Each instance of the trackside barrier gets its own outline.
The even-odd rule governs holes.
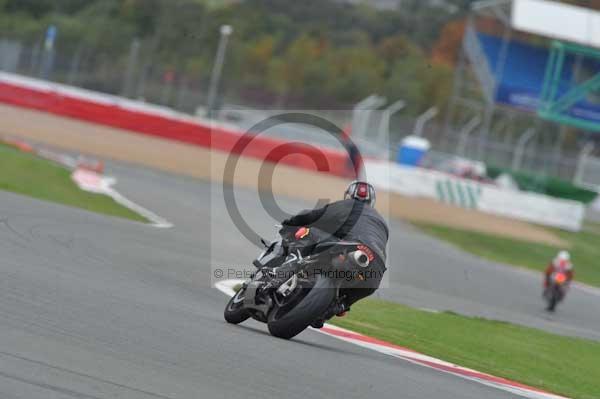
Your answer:
[[[380,189],[393,192],[407,196],[431,198],[449,204],[501,216],[563,229],[571,231],[580,231],[585,213],[585,207],[580,202],[558,199],[540,194],[509,190],[431,170],[378,161],[366,160],[365,164],[366,174],[369,180]]]
[[[259,136],[252,138],[245,136],[247,146],[241,146],[239,141],[243,133],[235,128],[196,118],[167,108],[130,100],[124,98],[8,73],[0,72],[0,102],[22,107],[29,108],[149,135],[228,152],[238,153],[251,157],[273,162],[279,162],[291,166],[311,170],[319,170],[338,176],[348,176],[346,152],[339,150],[319,148],[306,144]]]
[[[280,162],[287,165],[309,170],[320,170],[336,176],[348,176],[345,152],[267,137],[244,135],[233,127],[202,120],[162,107],[73,87],[7,73],[0,72],[0,102],[132,131],[139,133],[273,162]],[[543,195],[510,191],[428,170],[404,167],[400,165],[366,160],[367,177],[382,189],[409,196],[433,198],[444,202],[493,214],[575,231],[580,231],[584,213],[582,204],[572,201],[554,199]]]

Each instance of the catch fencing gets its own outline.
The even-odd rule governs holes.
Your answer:
[[[68,51],[55,49],[48,51],[39,43],[24,43],[14,40],[0,39],[0,70],[49,81],[78,87],[160,106],[191,115],[204,115],[208,85],[208,79],[188,74],[156,61],[146,45],[135,41],[131,43],[129,55],[118,59],[88,48],[75,48]],[[541,134],[523,145],[522,151],[515,154],[519,138],[510,136],[498,137],[491,135],[483,140],[479,134],[465,140],[461,133],[451,130],[445,131],[440,118],[427,124],[422,134],[430,141],[434,150],[449,157],[459,154],[468,158],[485,161],[489,165],[505,169],[515,169],[537,174],[554,176],[578,182],[576,178],[580,158],[578,153],[565,151],[544,142]],[[412,132],[415,124],[415,118],[400,115],[391,118],[389,133],[385,142],[378,142],[379,120],[373,117],[366,135],[354,138],[365,155],[394,159],[401,139]],[[252,108],[265,109],[266,105],[260,103],[260,96],[246,96],[244,89],[235,82],[224,83],[220,106],[225,109]],[[581,181],[595,183],[593,160],[590,161]],[[347,124],[352,116],[348,113],[344,119],[333,121],[340,126]],[[223,112],[220,117],[225,118],[232,113]],[[227,105],[231,103],[244,105],[244,107]],[[310,140],[310,133],[305,137]]]

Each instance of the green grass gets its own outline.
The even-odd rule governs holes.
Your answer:
[[[560,248],[547,245],[528,242],[476,232],[469,231],[446,227],[423,224],[415,224],[424,232],[438,238],[446,241],[470,253],[490,260],[541,271],[545,268]],[[556,230],[551,230],[562,239],[570,244],[570,251],[575,267],[575,279],[584,283],[600,287],[600,231],[588,226],[583,232],[575,233]]]
[[[586,231],[598,234],[600,234],[600,223],[586,221],[583,226],[583,230]]]
[[[148,222],[145,218],[115,202],[112,198],[104,195],[90,193],[80,190],[70,178],[70,171],[51,162],[26,153],[21,152],[11,147],[0,145],[0,190],[10,191],[40,199],[76,207],[95,212],[129,219],[142,222]]]
[[[448,312],[431,313],[380,300],[367,300],[354,304],[347,317],[332,319],[333,324],[415,350],[463,366],[578,399],[598,399],[600,395],[600,343],[582,339],[559,336],[534,329],[486,319],[467,317]]]

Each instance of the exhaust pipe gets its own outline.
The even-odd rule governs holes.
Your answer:
[[[369,258],[367,254],[363,251],[361,250],[356,250],[358,251],[354,251],[351,255],[352,260],[353,259],[354,263],[360,267],[365,268],[369,266]]]

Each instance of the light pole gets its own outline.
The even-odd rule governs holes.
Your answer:
[[[42,62],[40,73],[42,79],[47,80],[49,79],[53,68],[55,52],[54,49],[54,45],[56,38],[58,30],[55,25],[51,25],[47,28],[44,42],[44,46]]]
[[[361,122],[361,118],[360,111],[368,107],[373,103],[376,96],[374,95],[370,95],[359,102],[353,107],[352,124],[352,135],[358,135],[358,131],[360,128]]]
[[[223,67],[229,37],[233,32],[232,26],[228,25],[222,25],[220,28],[220,38],[211,77],[207,102],[207,117],[212,118],[215,110],[217,93]]]
[[[574,183],[580,186],[585,186],[583,179],[584,171],[586,162],[594,150],[595,147],[593,142],[587,142],[583,148],[580,152],[578,159],[576,172],[574,178]]]
[[[536,133],[536,128],[529,128],[524,132],[518,140],[516,146],[511,168],[514,172],[521,168],[523,158],[526,146]]]
[[[456,151],[456,154],[462,157],[465,155],[466,145],[467,147],[467,142],[471,134],[476,127],[481,123],[481,118],[478,116],[473,117],[467,124],[463,126],[460,132],[459,141]]]
[[[390,105],[383,111],[379,127],[378,138],[377,140],[379,144],[383,144],[386,136],[389,132],[390,120],[393,115],[403,109],[406,105],[405,101],[399,100]]]
[[[386,99],[380,96],[372,94],[355,105],[353,110],[352,127],[352,133],[354,137],[365,136],[372,110],[379,107],[385,103]]]
[[[132,89],[134,86],[134,80],[135,72],[137,61],[139,57],[140,43],[139,39],[134,38],[130,46],[130,51],[126,71],[121,94],[122,96],[127,97],[131,94]]]
[[[435,106],[430,108],[418,117],[415,124],[413,135],[418,137],[422,136],[424,127],[427,122],[435,117],[439,111]]]

